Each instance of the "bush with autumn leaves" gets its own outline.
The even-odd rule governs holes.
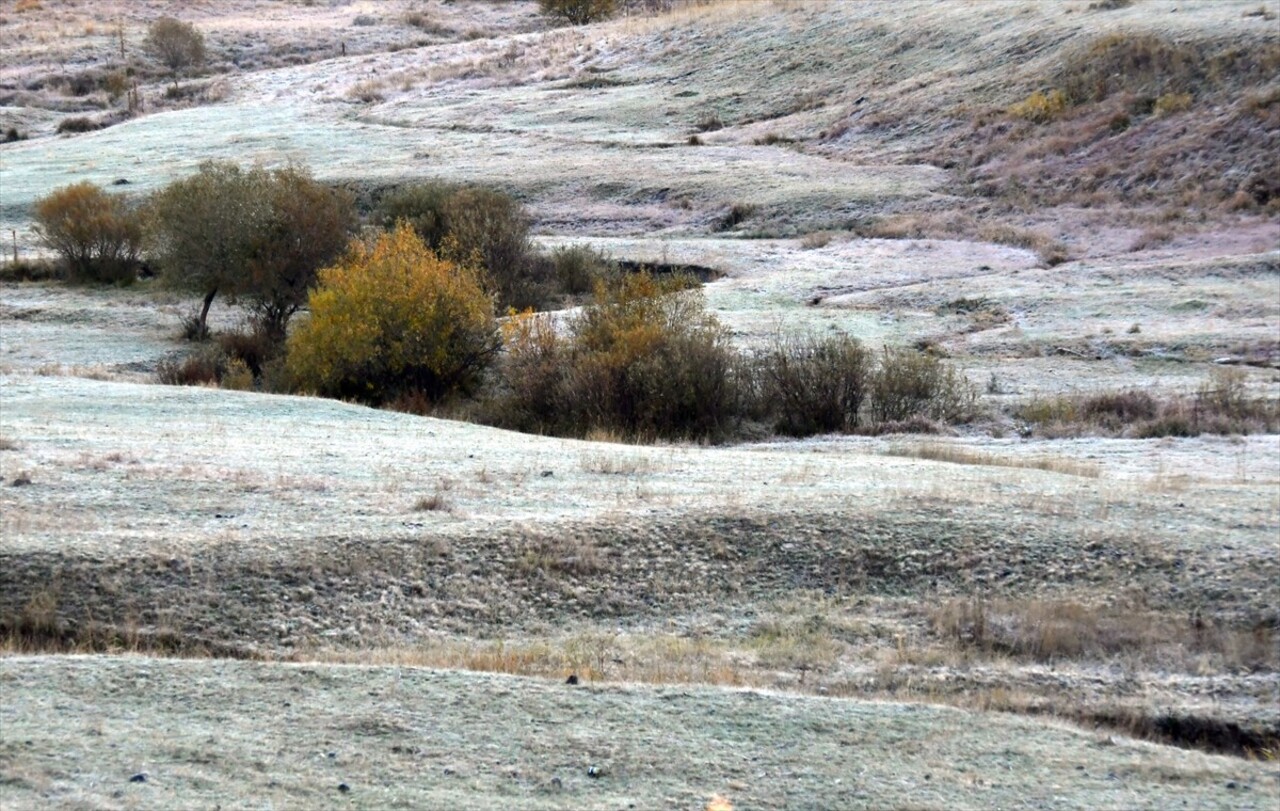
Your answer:
[[[908,350],[867,351],[850,336],[779,338],[772,346],[748,352],[734,345],[726,328],[708,310],[696,279],[674,275],[623,271],[597,252],[579,246],[536,255],[529,238],[529,217],[515,199],[497,190],[430,184],[408,187],[384,197],[363,234],[350,239],[356,224],[352,195],[316,182],[304,168],[246,169],[230,163],[208,163],[135,205],[88,184],[60,189],[36,205],[40,234],[63,258],[70,276],[131,279],[141,247],[163,281],[204,296],[188,336],[202,340],[210,334],[205,319],[217,294],[248,307],[249,330],[228,333],[157,371],[162,381],[308,393],[419,412],[440,410],[523,431],[570,436],[611,435],[636,440],[677,439],[713,441],[774,433],[796,435],[964,420],[973,409],[973,389],[959,373],[935,357]],[[581,305],[556,312],[536,312],[529,304],[553,307],[558,303]]]
[[[298,389],[378,405],[417,395],[434,402],[454,394],[470,394],[479,388],[483,372],[499,348],[493,303],[478,270],[443,259],[430,249],[409,225],[402,223],[367,242],[356,240],[342,260],[320,272],[318,284],[309,299],[310,316],[288,337],[287,367]]]

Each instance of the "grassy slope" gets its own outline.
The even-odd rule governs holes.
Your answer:
[[[717,792],[740,808],[1161,809],[1187,805],[1199,809],[1264,809],[1275,798],[1277,775],[1267,766],[1098,736],[1007,716],[983,717],[953,709],[692,688],[572,687],[545,681],[425,670],[269,665],[204,661],[177,662],[124,657],[55,659],[23,657],[0,660],[0,725],[4,729],[0,802],[13,811],[47,806],[121,808],[225,807],[466,808],[701,808]],[[139,771],[148,775],[145,783],[128,782]]]
[[[1116,700],[1274,724],[1275,671],[1232,672],[1219,651],[1198,660],[1174,643],[1169,662],[1119,656],[1104,663],[937,662],[926,611],[956,594],[1067,599],[1160,614],[1180,634],[1191,606],[1245,631],[1274,607],[1275,439],[1001,444],[997,455],[1047,455],[1101,470],[1101,477],[879,457],[883,443],[821,442],[753,449],[633,448],[532,438],[320,402],[31,375],[43,363],[110,378],[144,375],[169,343],[174,311],[149,315],[150,294],[87,294],[41,287],[4,290],[1,426],[0,474],[6,483],[29,472],[32,486],[2,488],[4,613],[163,631],[273,651],[406,660],[448,633],[465,649],[477,637],[556,648],[524,669],[552,673],[574,658],[578,634],[633,633],[623,652],[672,669],[670,649],[706,638],[725,648],[676,678],[703,680],[718,666],[753,684],[808,684],[853,693],[901,689],[913,696],[1024,690],[1094,707]],[[310,162],[321,176],[372,185],[434,175],[499,183],[523,193],[547,228],[572,232],[701,234],[735,200],[764,206],[745,230],[808,231],[907,207],[956,206],[954,177],[922,161],[966,105],[1004,107],[1039,85],[1063,52],[1116,25],[1182,36],[1257,37],[1250,3],[1150,3],[1131,11],[1085,15],[1082,3],[1020,7],[919,3],[884,17],[880,3],[722,5],[694,13],[231,75],[223,104],[162,112],[97,133],[4,146],[2,227],[25,228],[25,205],[61,182],[126,178],[146,191],[207,157]],[[1270,250],[1277,231],[1273,222],[1229,246],[1175,241],[1169,254],[1035,271],[1029,251],[964,243],[840,241],[810,252],[791,242],[633,239],[602,243],[624,256],[680,258],[729,270],[708,296],[745,342],[765,338],[779,312],[812,328],[844,327],[872,341],[941,337],[980,381],[997,368],[1021,395],[1103,385],[1197,385],[1203,368],[1142,357],[1158,351],[1197,361],[1239,348],[1274,363],[1275,255],[1222,261],[1214,256]],[[88,706],[120,688],[135,663],[91,660],[104,688],[61,687],[64,712],[32,758],[6,729],[4,788],[23,802],[63,785],[52,749],[94,724]],[[971,769],[934,796],[913,764],[894,778],[892,760],[841,761],[840,731],[806,729],[833,769],[885,768],[867,779],[866,804],[935,807],[1017,802],[1029,789],[978,787]],[[1247,766],[1256,794],[1224,794],[1223,771],[1173,752],[1123,745],[1141,778],[1193,792],[1203,805],[1245,807],[1274,789]],[[255,731],[240,730],[226,769],[164,732],[151,739],[155,762],[183,762],[175,791],[241,791]],[[769,805],[808,778],[784,763],[765,786],[702,783],[702,775],[631,784],[641,804],[699,803],[714,789]],[[1065,786],[1055,803],[1126,807],[1165,788],[1109,780],[1104,794],[1073,768],[1036,775],[1024,759],[1010,778]],[[212,691],[193,713],[217,712],[220,679],[252,691],[239,665],[155,663]],[[1013,323],[975,333],[938,306],[979,293],[1013,310]],[[78,662],[25,660],[4,674],[31,697],[77,673]],[[489,690],[485,677],[385,670],[361,678],[444,681]],[[1106,364],[1039,357],[1056,346],[1105,348]],[[126,696],[102,723],[109,744],[139,712]],[[334,709],[311,703],[298,720],[329,741]],[[463,786],[468,802],[517,790],[488,777]],[[270,787],[302,806],[323,797],[312,784]],[[712,112],[729,125],[689,147],[684,140]],[[643,690],[605,710],[655,716]],[[1049,729],[1028,745],[1076,747],[1085,739]],[[389,745],[397,723],[369,710],[374,738]],[[637,746],[672,746],[665,715]],[[772,131],[809,141],[798,149],[752,143]],[[501,681],[524,703],[551,687]],[[628,665],[603,663],[603,678],[649,677]],[[813,806],[855,796],[824,782]],[[358,104],[349,90],[371,82],[383,100]],[[451,511],[415,511],[419,499],[440,493]],[[493,740],[462,722],[469,754]],[[338,668],[314,668],[354,702]],[[843,702],[830,712],[875,713],[881,709]],[[954,715],[914,709],[942,729]],[[1087,233],[1115,233],[1105,211]],[[814,706],[786,698],[769,713]],[[915,747],[913,736],[866,748]],[[315,764],[300,756],[285,768],[300,774]],[[565,776],[567,791],[602,785]],[[530,792],[551,779],[539,761]],[[387,29],[367,36],[371,50],[391,36]],[[927,792],[902,800],[902,780]],[[716,769],[737,756],[715,749]],[[756,701],[707,693],[707,701]]]

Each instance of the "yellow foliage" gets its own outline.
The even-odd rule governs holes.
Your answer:
[[[376,403],[410,392],[437,399],[457,390],[468,391],[478,383],[478,376],[496,351],[497,341],[492,302],[475,270],[455,265],[432,252],[408,225],[402,223],[370,243],[354,242],[343,262],[319,272],[319,284],[309,298],[311,316],[288,340],[288,367],[301,388]]]
[[[1190,93],[1167,93],[1158,97],[1154,103],[1153,111],[1156,116],[1163,116],[1185,111],[1191,107],[1192,97]]]
[[[1046,92],[1037,91],[1023,101],[1010,106],[1008,110],[1010,115],[1037,123],[1045,123],[1058,117],[1068,108],[1068,99],[1062,91],[1056,89],[1052,89]]]

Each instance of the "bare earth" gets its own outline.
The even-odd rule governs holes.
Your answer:
[[[951,171],[925,159],[968,104],[1001,109],[1027,96],[1073,47],[1110,32],[1275,45],[1255,2],[1142,0],[1112,13],[1084,3],[720,3],[572,29],[550,27],[532,2],[102,3],[45,0],[38,11],[0,10],[0,122],[32,137],[0,148],[0,227],[24,257],[36,253],[29,204],[59,185],[86,179],[140,195],[212,158],[305,164],[362,194],[421,177],[493,183],[519,195],[535,218],[541,246],[589,243],[620,259],[714,267],[706,301],[745,348],[781,333],[847,331],[870,346],[930,344],[984,391],[991,418],[946,436],[825,437],[712,447],[561,440],[308,398],[154,384],[157,362],[185,351],[175,326],[195,302],[144,283],[122,290],[45,283],[0,286],[0,632],[53,628],[38,651],[10,641],[0,659],[0,806],[7,808],[695,808],[722,796],[736,808],[1268,809],[1280,802],[1280,435],[1036,439],[1003,409],[1042,396],[1124,389],[1193,393],[1223,365],[1242,370],[1251,394],[1280,398],[1280,227],[1271,209],[1221,207],[1198,219],[1155,206],[1069,205],[1001,218],[1015,238],[982,238],[994,218]],[[147,79],[145,114],[81,136],[53,134],[67,114],[105,115],[113,101],[58,91],[60,77],[111,62],[118,20],[132,48],[161,12],[192,20],[209,35],[213,57],[192,98],[166,99],[167,76]],[[928,234],[868,233],[867,220],[924,217]],[[743,228],[716,230],[733,203],[756,206]],[[936,225],[951,212],[974,213],[972,233]],[[214,328],[234,327],[241,315],[219,301]],[[1043,243],[1058,240],[1070,255],[1049,267]],[[711,111],[726,125],[687,141]],[[995,641],[976,644],[975,610]],[[879,125],[916,111],[918,127]],[[423,9],[434,27],[404,22]],[[984,315],[951,306],[979,300]]]

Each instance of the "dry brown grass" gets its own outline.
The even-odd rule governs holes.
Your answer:
[[[421,497],[414,503],[413,510],[419,512],[448,512],[452,510],[452,505],[441,491]]]
[[[1262,617],[1247,627],[1230,627],[1203,618],[1197,611],[1181,618],[1128,606],[1086,604],[1072,599],[1037,600],[988,600],[973,598],[951,600],[928,612],[933,632],[954,642],[961,649],[974,648],[992,653],[1048,662],[1085,659],[1099,661],[1118,658],[1157,665],[1178,661],[1185,665],[1205,655],[1218,658],[1220,670],[1275,670],[1280,664],[1275,623]]]
[[[895,446],[886,451],[887,455],[924,459],[964,465],[976,465],[1039,470],[1089,478],[1099,478],[1101,470],[1097,464],[1081,462],[1071,459],[1042,456],[1027,458],[1003,456],[958,445],[938,442]]]
[[[1242,370],[1230,367],[1216,367],[1211,370],[1194,394],[1174,393],[1164,394],[1135,389],[1086,394],[1039,397],[1015,406],[1012,413],[1038,434],[1054,437],[1078,436],[1092,434],[1145,438],[1198,436],[1202,434],[1243,434],[1272,432],[1280,422],[1280,403],[1250,387],[1247,376]]]

